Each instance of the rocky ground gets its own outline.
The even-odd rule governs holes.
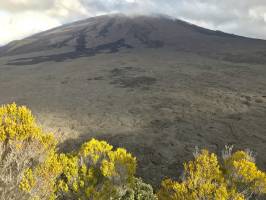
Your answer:
[[[229,144],[242,149],[249,148],[257,152],[257,162],[261,168],[266,169],[266,72],[265,63],[244,61],[241,57],[228,60],[196,53],[162,48],[123,48],[123,50],[85,56],[67,57],[63,59],[55,60],[42,55],[46,59],[33,62],[35,54],[26,56],[4,57],[0,58],[0,104],[15,102],[21,105],[27,105],[37,117],[38,121],[45,129],[54,131],[61,142],[60,147],[61,151],[70,151],[77,148],[81,143],[93,137],[106,140],[113,145],[128,148],[138,159],[138,174],[148,182],[154,185],[158,185],[163,177],[178,177],[182,169],[182,163],[192,158],[195,147],[206,148],[220,154],[224,146]]]

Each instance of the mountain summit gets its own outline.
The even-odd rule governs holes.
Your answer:
[[[12,42],[4,47],[0,48],[0,55],[9,55],[26,54],[36,52],[41,52],[49,55],[58,54],[50,59],[55,60],[61,60],[69,57],[72,58],[83,56],[89,56],[104,52],[116,52],[122,49],[143,48],[162,48],[185,52],[192,52],[204,55],[222,58],[229,60],[233,60],[241,62],[265,62],[264,56],[266,51],[266,41],[247,38],[225,33],[218,31],[213,31],[190,24],[180,20],[172,19],[170,17],[157,15],[151,16],[136,16],[132,17],[121,14],[114,14],[95,17],[65,25],[32,36],[22,40]]]

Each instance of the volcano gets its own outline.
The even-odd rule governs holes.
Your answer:
[[[121,49],[142,48],[164,48],[184,52],[190,52],[236,62],[246,62],[265,63],[265,41],[252,39],[224,33],[219,31],[214,31],[206,29],[187,23],[183,21],[164,16],[156,15],[152,17],[144,16],[127,17],[126,15],[108,15],[86,19],[86,20],[76,22],[43,32],[22,40],[12,42],[0,50],[0,55],[15,55],[36,52],[47,53],[48,57],[33,57],[32,64],[51,60],[58,61],[62,61],[75,58],[92,56],[104,52],[114,53]]]
[[[244,37],[206,29],[183,21],[160,15],[148,16],[129,16],[121,14],[114,14],[95,17],[64,25],[8,44],[0,48],[0,104],[14,102],[27,106],[32,109],[39,122],[44,128],[55,132],[60,141],[60,151],[70,151],[76,149],[81,143],[93,137],[106,140],[113,145],[126,148],[138,158],[138,175],[155,186],[165,177],[175,177],[181,174],[182,163],[192,158],[195,147],[206,148],[220,154],[225,145],[233,145],[242,149],[249,148],[257,152],[258,164],[264,170],[266,165],[266,103],[266,41]]]

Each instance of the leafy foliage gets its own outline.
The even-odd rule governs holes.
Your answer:
[[[266,174],[257,168],[253,158],[246,152],[242,151],[238,151],[232,154],[231,152],[227,153],[221,165],[219,163],[216,155],[203,149],[200,153],[196,153],[195,160],[184,164],[184,177],[182,182],[179,182],[168,179],[164,180],[158,193],[159,199],[166,200],[187,200],[191,199],[200,200],[206,199],[223,200],[244,200],[266,193]]]
[[[134,177],[136,169],[136,158],[134,157],[124,149],[120,148],[113,150],[113,146],[109,145],[104,141],[100,141],[93,139],[91,141],[84,143],[79,151],[74,154],[66,156],[62,156],[63,173],[61,177],[58,181],[58,199],[93,199],[97,200],[112,199],[130,199],[134,200],[155,199],[155,195],[153,193],[152,187],[143,183],[143,182]]]
[[[0,200],[4,200],[8,199],[13,200],[35,199],[50,200],[71,200],[75,199],[80,200],[160,200],[246,200],[255,198],[266,193],[266,173],[257,168],[254,157],[250,151],[237,151],[232,153],[232,147],[226,147],[220,162],[215,154],[211,153],[206,150],[202,150],[195,153],[195,159],[184,164],[184,173],[183,178],[180,182],[169,179],[163,181],[157,195],[155,195],[151,186],[145,183],[140,179],[135,177],[137,163],[136,158],[122,148],[115,148],[106,142],[93,139],[84,143],[78,151],[67,154],[58,154],[56,150],[56,141],[53,134],[44,132],[37,124],[30,111],[26,107],[13,104],[0,106]]]
[[[224,159],[224,167],[225,175],[230,182],[227,184],[229,185],[233,188],[238,191],[242,194],[248,199],[248,198],[253,196],[257,196],[261,194],[266,194],[266,173],[258,169],[254,161],[254,158],[246,152],[244,151],[237,151],[230,156]]]
[[[15,103],[1,106],[0,111],[0,199],[28,199],[30,195],[24,192],[24,190],[30,191],[30,185],[34,184],[41,189],[45,186],[46,181],[36,183],[33,179],[33,173],[31,169],[42,163],[46,163],[46,157],[48,157],[55,148],[56,142],[52,134],[48,134],[43,132],[36,123],[36,122],[30,111],[25,106],[18,107]],[[28,182],[23,179],[26,177],[30,180]],[[22,191],[18,188],[24,189]]]
[[[120,199],[127,200],[158,200],[157,196],[153,193],[153,189],[151,185],[144,183],[141,179],[137,178],[134,178],[133,186],[130,188],[128,190],[125,195]]]
[[[57,198],[55,194],[57,188],[56,181],[58,177],[62,173],[63,169],[63,167],[60,161],[59,156],[56,152],[52,151],[47,155],[47,156],[44,161],[34,168],[28,168],[25,172],[23,177],[20,183],[20,189],[26,192],[30,195],[32,199],[48,199],[52,200]]]

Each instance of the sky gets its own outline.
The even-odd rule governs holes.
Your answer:
[[[0,0],[0,46],[4,45],[13,40],[18,40],[33,34],[39,32],[67,23],[94,16],[111,13],[138,14],[162,14],[187,21],[206,28],[227,32],[249,37],[266,39],[266,0]]]

